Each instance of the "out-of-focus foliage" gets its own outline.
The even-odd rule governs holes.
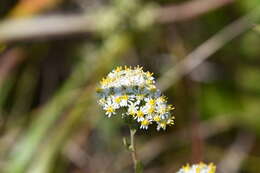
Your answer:
[[[143,66],[145,71],[152,71],[157,80],[166,74],[168,70],[178,66],[187,55],[233,21],[251,12],[260,4],[259,0],[245,0],[231,1],[223,6],[217,6],[213,9],[199,13],[181,20],[162,22],[162,15],[164,7],[175,7],[183,10],[182,6],[193,1],[167,0],[132,1],[124,0],[72,0],[68,1],[54,0],[4,0],[0,6],[0,29],[5,20],[37,16],[45,17],[57,14],[61,16],[74,14],[93,15],[96,32],[83,32],[88,26],[82,26],[82,31],[69,33],[61,30],[50,36],[42,35],[7,42],[0,41],[0,173],[102,173],[129,173],[133,171],[130,155],[122,143],[122,138],[129,135],[128,130],[118,115],[108,121],[103,110],[98,107],[95,91],[98,81],[116,66],[122,65]],[[137,154],[144,164],[144,173],[164,172],[169,173],[176,172],[180,166],[190,162],[214,162],[217,166],[217,171],[225,173],[234,169],[242,173],[260,173],[260,124],[260,28],[259,22],[255,19],[251,28],[224,45],[214,54],[208,57],[191,72],[182,76],[175,83],[171,78],[167,81],[170,87],[163,92],[175,107],[175,125],[164,131],[156,132],[156,126],[151,125],[148,130],[137,130]],[[191,6],[184,11],[179,11],[179,16],[204,7],[205,0],[201,0],[201,4],[195,7]],[[219,3],[229,0],[207,0]],[[233,150],[238,156],[230,154]],[[231,170],[223,172],[223,168]]]

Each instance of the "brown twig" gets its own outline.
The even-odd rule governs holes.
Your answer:
[[[91,17],[85,14],[81,14],[79,15],[59,15],[35,17],[19,19],[11,19],[4,21],[0,24],[0,40],[5,42],[17,40],[29,39],[43,37],[47,37],[51,40],[51,36],[62,36],[67,35],[84,33],[95,32],[97,28],[93,22]],[[235,0],[195,0],[190,2],[179,5],[171,5],[168,7],[162,7],[154,10],[155,16],[155,23],[165,23],[185,20],[191,18],[196,17],[205,13],[209,11],[220,7],[230,3]]]
[[[15,48],[17,49],[11,49],[4,53],[0,59],[0,86],[3,81],[8,75],[11,70],[18,64],[22,61],[24,57],[21,49]]]
[[[192,0],[194,1],[189,1],[185,3],[183,3],[179,5],[173,5],[164,7],[157,9],[156,15],[157,14],[157,20],[155,20],[159,23],[167,23],[171,22],[182,21],[196,17],[206,13],[210,11],[221,7],[231,3],[235,1],[233,0]]]
[[[44,37],[49,36],[47,37],[55,36],[68,35],[78,33],[76,34],[82,33],[91,32],[95,31],[95,28],[91,21],[90,17],[85,15],[55,15],[51,16],[17,19],[7,20],[2,22],[0,25],[0,41],[9,41],[27,39],[38,37]]]
[[[235,141],[230,147],[221,161],[218,166],[218,172],[221,173],[237,173],[243,161],[248,155],[253,145],[255,140],[255,136],[251,134],[243,132],[238,135],[236,140]]]
[[[247,30],[253,27],[254,21],[260,17],[259,10],[260,7],[258,7],[255,9],[250,13],[240,18],[234,22],[227,26],[216,34],[202,44],[185,58],[167,71],[162,76],[158,81],[159,86],[158,87],[163,90],[167,89],[168,88],[182,77],[187,74],[188,74],[192,71],[212,55],[226,44]]]

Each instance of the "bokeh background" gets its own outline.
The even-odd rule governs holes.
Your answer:
[[[133,172],[131,156],[122,143],[122,138],[129,136],[128,130],[120,117],[107,118],[96,102],[95,89],[100,79],[118,65],[142,65],[145,71],[153,71],[158,86],[176,108],[174,114],[176,118],[175,125],[159,132],[153,126],[147,130],[138,130],[136,137],[138,158],[144,163],[144,173],[175,173],[183,164],[203,161],[207,163],[214,162],[217,166],[217,173],[260,173],[260,25],[260,0],[82,0],[1,0],[0,7],[0,172],[5,173],[128,173]]]

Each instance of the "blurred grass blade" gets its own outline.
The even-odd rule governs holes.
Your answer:
[[[101,48],[95,52],[90,53],[90,57],[85,58],[92,58],[92,62],[95,62],[95,64],[88,64],[89,61],[82,61],[76,66],[74,71],[71,76],[60,91],[56,95],[48,104],[44,106],[38,114],[36,119],[32,123],[25,135],[17,145],[17,148],[15,148],[11,155],[11,160],[7,166],[6,173],[23,173],[30,162],[37,149],[47,133],[50,127],[59,119],[63,112],[65,108],[72,104],[76,98],[80,96],[81,92],[81,87],[90,79],[96,79],[94,76],[100,77],[113,63],[115,59],[119,58],[125,51],[127,51],[130,45],[130,40],[128,35],[123,33],[124,34],[116,34],[110,37],[106,40]]]

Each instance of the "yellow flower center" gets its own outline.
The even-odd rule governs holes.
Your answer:
[[[129,114],[133,116],[137,113],[133,110],[130,110],[129,113]]]
[[[120,66],[116,68],[115,71],[116,72],[120,72],[122,69],[122,67]]]
[[[190,167],[188,163],[186,166],[183,166],[183,170],[186,172],[190,170]]]
[[[144,115],[144,113],[140,110],[138,110],[137,113],[137,117],[143,117]]]
[[[209,173],[215,173],[216,169],[216,166],[211,163],[210,162],[209,169],[210,167]]]
[[[148,102],[148,104],[152,106],[155,105],[155,100],[154,99],[150,99]]]
[[[153,83],[153,80],[147,80],[146,84],[147,83],[149,85]]]
[[[141,125],[146,126],[147,126],[151,123],[149,121],[145,119],[145,121],[144,119],[141,123]]]
[[[150,107],[148,110],[148,113],[151,114],[155,112],[155,108],[154,107]]]
[[[126,95],[124,95],[120,97],[122,98],[120,99],[124,100],[128,100],[128,96]]]
[[[115,100],[116,103],[120,103],[121,101],[121,97],[116,97]]]
[[[158,116],[156,116],[152,119],[154,119],[154,121],[159,122],[161,120],[160,116],[156,115]]]
[[[116,110],[111,106],[110,105],[107,109],[107,112],[112,113]]]
[[[162,128],[166,128],[166,122],[161,122],[160,125]]]

